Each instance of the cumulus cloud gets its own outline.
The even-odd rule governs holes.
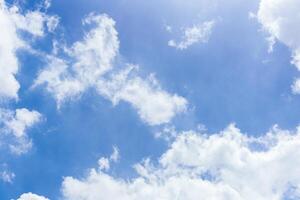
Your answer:
[[[275,43],[275,39],[281,42],[287,46],[292,50],[292,59],[291,63],[296,66],[299,71],[300,69],[300,25],[299,27],[300,21],[300,14],[299,16],[300,8],[300,2],[297,0],[261,0],[260,2],[259,9],[257,15],[257,20],[261,23],[263,27],[271,36],[268,38],[270,45],[269,49],[271,52]]]
[[[54,95],[57,101],[59,106],[68,99],[71,99],[80,95],[88,88],[94,86],[99,77],[111,69],[114,59],[118,52],[119,43],[117,35],[117,32],[114,27],[115,23],[113,20],[106,15],[90,15],[84,19],[83,23],[89,25],[95,25],[90,31],[86,33],[84,39],[73,44],[71,48],[66,48],[66,52],[69,57],[68,61],[54,57],[50,57],[48,65],[45,69],[40,72],[33,86],[44,85],[46,86],[47,91]]]
[[[71,200],[118,199],[122,200],[153,199],[158,199],[171,200],[175,199],[196,200],[201,199],[214,200],[251,200],[255,199],[260,200],[277,200],[289,198],[300,198],[299,194],[300,180],[300,155],[298,150],[300,147],[300,129],[293,132],[282,130],[275,126],[265,135],[261,137],[250,137],[242,133],[232,124],[220,133],[212,135],[199,134],[193,131],[190,131],[179,134],[168,150],[158,159],[158,164],[154,164],[148,159],[134,166],[138,174],[136,178],[128,180],[112,176],[100,170],[92,169],[86,178],[82,179],[77,179],[73,177],[66,177],[63,182],[62,187],[63,196],[65,200]]]
[[[48,198],[41,196],[31,193],[25,193],[21,195],[17,200],[49,200]]]
[[[9,7],[6,4],[4,0],[0,0],[0,26],[6,28],[2,28],[1,32],[0,45],[0,86],[1,84],[0,93],[0,97],[3,98],[18,99],[18,92],[20,85],[15,77],[18,71],[19,65],[17,56],[16,55],[18,49],[29,47],[29,44],[20,36],[19,32],[21,31],[26,32],[30,34],[35,37],[40,37],[44,35],[45,24],[53,20],[53,16],[49,16],[39,11],[30,11],[25,13],[21,13],[18,7],[14,5]],[[51,26],[52,30],[54,27],[53,22]]]
[[[62,59],[55,56],[49,56],[48,66],[40,72],[34,83],[33,88],[43,84],[46,88],[55,98],[59,108],[64,101],[78,98],[85,91],[89,88],[96,88],[99,94],[112,101],[115,106],[120,100],[130,103],[137,111],[142,120],[151,125],[158,125],[163,123],[167,123],[178,113],[182,112],[186,109],[187,101],[182,97],[170,94],[162,89],[153,75],[145,79],[139,76],[137,72],[137,68],[131,65],[123,70],[118,70],[114,69],[114,63],[118,56],[119,46],[118,33],[115,28],[115,21],[105,14],[99,15],[92,14],[83,20],[83,24],[95,25],[92,29],[86,33],[84,39],[73,44],[71,48],[64,48],[69,59]]]
[[[171,47],[176,47],[174,48],[182,50],[186,49],[192,45],[200,42],[203,43],[207,42],[209,39],[213,28],[215,24],[215,21],[213,20],[209,21],[208,21],[201,23],[203,24],[196,25],[189,27],[183,28],[183,34],[181,37],[181,41],[177,41],[173,40],[174,39],[168,41],[168,45]],[[171,30],[170,28],[167,30]]]
[[[8,110],[1,109],[0,112],[0,121],[1,133],[3,133],[13,138],[15,144],[10,144],[10,148],[13,152],[17,154],[21,154],[27,152],[28,150],[31,146],[31,141],[28,139],[26,131],[41,120],[41,114],[38,112],[33,110],[33,111],[28,110],[28,109],[23,108],[21,109],[16,109],[16,111],[15,112]]]
[[[130,103],[133,107],[137,109],[139,116],[140,114],[141,119],[151,125],[158,125],[163,123],[167,123],[178,113],[182,112],[186,110],[187,103],[186,99],[175,94],[175,95],[169,93],[163,90],[160,86],[154,75],[150,75],[145,79],[142,78],[135,74],[138,67],[130,65],[124,70],[120,72],[113,75],[110,80],[99,80],[97,88],[100,94],[108,98],[115,104],[122,100]]]

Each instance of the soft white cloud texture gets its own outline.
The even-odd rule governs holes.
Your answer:
[[[163,123],[167,123],[178,113],[185,111],[187,106],[187,101],[182,97],[170,94],[162,89],[152,74],[148,78],[144,79],[137,74],[137,68],[131,65],[123,70],[118,70],[114,69],[114,63],[117,58],[119,47],[118,33],[115,28],[115,21],[106,15],[91,15],[84,19],[84,24],[95,25],[92,29],[86,33],[84,39],[73,44],[71,48],[64,48],[70,60],[61,59],[54,56],[49,56],[48,66],[40,72],[33,86],[45,85],[48,92],[50,92],[55,98],[59,108],[64,101],[79,97],[85,91],[89,88],[96,87],[99,94],[112,101],[115,106],[120,100],[130,103],[137,111],[142,120],[151,125],[158,125]]]
[[[299,71],[300,69],[300,25],[299,27],[300,21],[300,0],[261,0],[260,2],[259,9],[257,15],[257,20],[261,23],[263,27],[270,35],[268,39],[270,43],[270,47],[269,50],[272,50],[275,42],[275,39],[281,42],[290,48],[292,52],[292,59],[291,63],[295,65]],[[297,91],[298,86],[294,85],[292,89],[294,93],[299,93],[298,89]],[[297,82],[294,83],[297,84]]]
[[[185,111],[187,104],[187,100],[180,96],[171,94],[163,90],[160,86],[154,75],[149,75],[146,79],[136,75],[137,66],[129,66],[124,70],[119,72],[113,75],[110,80],[106,80],[102,79],[98,81],[98,89],[99,93],[108,98],[115,104],[122,100],[130,103],[133,107],[137,109],[139,116],[140,114],[141,119],[151,125],[158,125],[163,123],[167,123],[178,113]]]
[[[192,45],[200,42],[203,43],[207,42],[209,39],[212,32],[212,30],[215,24],[215,22],[213,19],[212,21],[208,21],[201,23],[203,24],[196,25],[189,27],[183,28],[183,34],[181,37],[181,41],[169,40],[168,43],[169,46],[174,47],[177,49],[183,50],[186,49]]]
[[[112,64],[118,52],[119,44],[117,33],[114,27],[115,23],[113,20],[106,15],[91,15],[84,19],[83,23],[95,26],[90,31],[86,33],[84,39],[73,44],[71,48],[64,49],[70,58],[70,61],[66,61],[55,57],[50,57],[48,65],[45,69],[40,72],[35,82],[34,86],[45,84],[48,92],[53,94],[56,99],[59,107],[65,100],[80,96],[84,91],[90,87],[94,86],[96,82],[101,76],[112,68]]]
[[[106,171],[110,169],[111,163],[111,162],[115,163],[119,161],[120,157],[118,148],[117,147],[113,147],[113,152],[110,156],[109,158],[105,157],[101,157],[98,161],[99,168],[100,170],[104,170]]]
[[[21,195],[17,200],[49,200],[49,199],[42,196],[37,195],[32,193],[25,193]]]
[[[275,126],[271,131],[264,136],[256,138],[247,136],[241,133],[234,125],[231,125],[221,133],[208,136],[191,131],[179,134],[168,150],[164,153],[158,161],[159,165],[153,164],[148,158],[142,163],[134,166],[139,176],[130,180],[114,177],[100,170],[92,169],[86,178],[80,180],[72,177],[66,177],[63,182],[62,189],[65,200],[81,200],[108,199],[131,200],[147,199],[168,200],[180,199],[189,200],[269,200],[279,200],[290,197],[299,198],[300,176],[300,155],[299,151],[300,145],[300,130],[293,132],[281,130]]]
[[[9,135],[7,136],[12,137],[16,144],[12,144],[11,143],[10,148],[13,152],[17,154],[21,154],[27,152],[28,150],[31,146],[31,142],[28,138],[27,133],[26,131],[41,120],[41,114],[38,112],[33,110],[33,111],[28,110],[28,109],[23,108],[21,109],[16,109],[16,111],[15,112],[8,110],[1,109],[0,112],[0,124],[1,130],[1,134]]]
[[[32,36],[37,37],[43,36],[45,31],[44,29],[45,25],[49,21],[53,20],[53,16],[49,16],[45,14],[38,11],[30,11],[24,14],[20,12],[18,7],[13,5],[13,6],[8,7],[4,1],[5,0],[0,0],[0,25],[1,29],[0,46],[0,86],[0,98],[18,99],[18,92],[20,85],[14,76],[17,74],[19,67],[18,59],[16,55],[18,49],[28,47],[29,44],[22,38],[20,37],[19,32],[24,31],[31,34]],[[52,24],[52,29],[54,28]]]

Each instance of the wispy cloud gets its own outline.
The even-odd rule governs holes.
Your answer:
[[[168,41],[168,45],[171,47],[176,47],[174,48],[182,50],[186,49],[192,45],[196,44],[197,43],[204,43],[208,41],[212,32],[213,27],[214,27],[216,22],[213,20],[209,21],[206,21],[198,25],[194,25],[190,27],[188,27],[182,28],[183,32],[180,41],[175,41],[177,40],[172,39]],[[168,28],[169,32],[171,30],[169,26]]]

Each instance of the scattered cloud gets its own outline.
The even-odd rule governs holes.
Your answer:
[[[300,79],[296,79],[293,84],[292,87],[292,92],[295,94],[300,94]]]
[[[1,133],[4,134],[8,135],[8,137],[13,138],[14,144],[10,144],[10,148],[13,153],[20,154],[27,152],[31,147],[32,146],[31,142],[28,138],[26,131],[31,127],[37,123],[41,121],[42,116],[39,112],[35,111],[31,111],[25,108],[21,108],[23,109],[16,109],[15,113],[9,110],[0,109],[0,121]]]
[[[0,47],[0,61],[1,59],[0,68],[0,98],[18,99],[18,92],[20,85],[14,76],[17,74],[19,66],[18,59],[16,55],[17,51],[21,49],[29,48],[28,40],[22,38],[19,33],[20,31],[26,32],[30,34],[34,37],[39,37],[43,36],[45,31],[44,28],[47,23],[51,24],[51,29],[54,29],[53,20],[56,17],[47,15],[39,11],[30,11],[23,14],[18,7],[14,5],[8,7],[4,1],[4,0],[0,0],[0,27],[6,27],[1,30]]]
[[[136,108],[141,119],[147,123],[151,125],[159,125],[164,123],[168,123],[177,113],[185,112],[187,105],[187,100],[177,95],[173,95],[163,90],[160,86],[158,82],[153,74],[148,76],[147,78],[143,78],[135,74],[139,68],[137,66],[129,65],[126,69],[114,74],[110,79],[111,80],[101,79],[99,80],[97,88],[99,93],[111,100],[115,106],[121,100],[128,102],[135,108]]]
[[[4,0],[0,0],[0,27],[6,27],[1,30],[0,45],[0,94],[0,98],[5,101],[14,99],[19,100],[18,93],[20,85],[15,76],[17,75],[19,68],[19,63],[17,53],[20,49],[27,50],[31,50],[31,41],[44,36],[47,31],[53,31],[56,27],[59,21],[58,16],[51,16],[39,10],[41,9],[24,12],[16,4],[8,5]],[[23,154],[31,148],[32,144],[26,133],[27,129],[31,127],[41,119],[41,115],[36,111],[30,111],[25,108],[13,110],[3,109],[0,106],[0,132],[1,138],[8,136],[7,140],[11,151],[17,154]],[[7,180],[13,177],[8,174],[4,174]],[[28,33],[25,35],[22,33]]]
[[[118,147],[114,146],[113,148],[113,152],[110,157],[110,160],[114,162],[118,162],[120,158],[120,153]]]
[[[69,99],[80,96],[87,88],[94,86],[96,82],[101,76],[112,68],[112,63],[118,52],[119,42],[117,36],[117,32],[114,27],[115,23],[113,20],[106,15],[90,15],[84,19],[83,24],[87,25],[91,25],[95,26],[87,33],[82,41],[75,42],[70,48],[64,48],[69,60],[67,61],[53,56],[49,56],[48,66],[40,72],[33,86],[34,87],[41,85],[45,85],[48,92],[50,92],[55,98],[58,104],[58,108],[64,102]]]
[[[108,158],[102,157],[98,160],[98,163],[100,170],[107,170],[105,171],[109,170],[110,166],[110,162]]]
[[[119,70],[113,69],[118,55],[119,47],[118,33],[115,28],[115,21],[105,14],[99,15],[92,14],[83,20],[83,24],[96,25],[86,35],[83,41],[75,42],[71,48],[64,48],[69,58],[68,60],[61,59],[54,56],[49,56],[48,66],[40,72],[33,86],[45,85],[47,91],[51,93],[55,98],[59,107],[67,100],[78,98],[85,91],[89,88],[96,88],[99,94],[112,101],[115,106],[120,100],[130,103],[137,111],[142,120],[151,125],[158,125],[169,122],[176,114],[186,110],[187,103],[186,99],[177,95],[170,94],[162,89],[153,74],[144,79],[137,74],[137,67],[130,65],[123,70]]]
[[[181,37],[181,41],[177,41],[173,40],[174,39],[168,41],[168,45],[177,49],[182,50],[186,49],[192,45],[196,44],[197,43],[204,43],[208,41],[212,32],[212,30],[215,24],[215,21],[213,20],[209,21],[206,21],[201,24],[192,26],[190,27],[183,28],[183,34]],[[167,30],[171,30],[169,27]]]
[[[299,194],[300,180],[299,172],[300,157],[298,149],[300,148],[300,129],[294,132],[282,130],[275,126],[266,135],[257,138],[251,137],[241,133],[232,123],[228,128],[218,134],[210,135],[200,134],[193,131],[185,132],[178,135],[170,147],[161,157],[158,161],[158,165],[154,164],[148,159],[134,166],[138,174],[136,178],[130,180],[114,177],[100,170],[92,169],[87,177],[81,180],[71,177],[66,177],[63,182],[62,189],[64,199],[70,200],[116,199],[124,200],[147,199],[185,199],[190,200],[203,199],[258,200],[281,199],[295,197],[300,198]]]
[[[8,183],[12,183],[14,178],[15,178],[15,174],[12,172],[10,172],[6,170],[1,172],[0,173],[0,179],[3,179],[1,180]]]
[[[111,165],[110,164],[111,162],[115,163],[118,162],[120,157],[118,148],[114,146],[113,148],[113,152],[109,158],[105,157],[101,157],[98,161],[99,169],[102,170],[107,171],[109,170]]]

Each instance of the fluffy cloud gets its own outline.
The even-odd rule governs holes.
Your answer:
[[[92,87],[96,88],[99,94],[112,101],[115,106],[121,100],[129,103],[135,108],[142,119],[150,125],[157,125],[169,122],[176,114],[186,110],[187,102],[184,98],[177,95],[170,94],[162,89],[152,74],[145,80],[137,74],[137,68],[131,65],[123,70],[117,70],[113,69],[114,63],[118,55],[119,45],[118,34],[115,28],[115,21],[106,15],[90,15],[84,19],[84,24],[95,25],[86,35],[84,39],[73,44],[72,48],[64,48],[68,58],[66,61],[55,56],[49,56],[48,66],[40,72],[33,86],[45,85],[48,92],[50,92],[55,98],[59,107],[65,101],[79,97],[83,92]]]
[[[1,32],[0,45],[0,86],[1,84],[0,93],[0,98],[12,98],[17,99],[20,86],[18,82],[15,77],[18,71],[19,66],[18,61],[16,54],[18,49],[28,47],[27,42],[20,37],[19,32],[22,31],[29,33],[33,36],[39,37],[44,35],[44,28],[46,23],[53,21],[55,17],[47,15],[38,11],[32,11],[22,14],[17,6],[8,7],[4,1],[5,0],[0,0],[0,26],[6,28],[2,28]],[[53,23],[50,23],[52,27],[51,26],[52,30],[54,27]]]
[[[178,199],[195,200],[199,199],[220,200],[224,199],[231,200],[277,200],[289,198],[300,198],[299,188],[300,186],[300,155],[299,151],[300,145],[300,129],[294,132],[280,130],[276,126],[268,133],[264,136],[256,138],[247,136],[241,133],[233,124],[220,133],[208,136],[191,131],[179,134],[168,150],[159,158],[157,166],[148,159],[134,167],[139,175],[135,179],[127,180],[113,177],[101,170],[92,169],[86,178],[81,180],[71,177],[66,177],[63,182],[62,187],[64,199],[69,200],[119,199],[124,200],[151,199],[159,199],[169,200]]]
[[[114,27],[115,23],[113,20],[106,15],[91,15],[84,19],[84,24],[95,25],[87,34],[86,32],[84,39],[73,44],[73,47],[65,49],[70,61],[68,61],[51,56],[47,67],[40,72],[34,84],[34,87],[45,84],[47,91],[53,94],[57,101],[59,106],[68,99],[71,99],[78,96],[88,88],[94,86],[97,80],[105,73],[110,70],[111,70],[114,59],[118,52],[119,44],[117,33]]]
[[[135,66],[130,66],[122,71],[113,75],[110,80],[103,80],[103,79],[98,82],[98,89],[99,93],[108,98],[115,104],[116,104],[121,100],[128,102],[135,108],[137,109],[138,113],[142,119],[146,122],[151,125],[158,125],[163,123],[167,123],[178,113],[182,112],[186,110],[187,103],[186,99],[175,94],[175,95],[170,94],[162,89],[153,75],[150,75],[148,78],[144,79],[135,74],[137,67]]]
[[[174,40],[173,39],[168,41],[168,45],[177,49],[183,50],[194,44],[201,42],[203,43],[207,42],[210,37],[212,30],[215,24],[215,21],[211,20],[213,21],[208,21],[202,23],[202,24],[191,26],[193,27],[187,27],[183,29],[183,34],[181,39],[182,40],[177,42]],[[171,30],[169,26],[167,30],[169,31]]]
[[[269,39],[272,47],[275,39],[281,42],[289,47],[292,51],[292,59],[291,63],[294,64],[300,71],[300,25],[299,27],[300,21],[300,14],[299,16],[300,8],[300,2],[297,0],[261,0],[259,7],[258,14],[257,12],[257,17],[259,21],[262,25],[265,30],[271,35]]]
[[[84,82],[83,84],[80,80],[73,77],[67,72],[68,66],[65,61],[57,58],[52,58],[54,59],[49,59],[49,62],[47,68],[40,72],[40,73],[33,86],[34,87],[39,86],[37,85],[45,84],[46,86],[47,91],[53,95],[57,102],[58,106],[59,107],[66,99],[70,99],[75,97],[79,95],[80,93],[84,91],[85,87]]]
[[[23,108],[22,109],[18,109],[14,112],[13,112],[9,110],[3,110],[5,109],[0,110],[0,127],[2,128],[1,132],[13,138],[15,144],[10,144],[10,148],[14,153],[19,154],[25,153],[31,146],[31,141],[29,140],[28,139],[26,131],[35,124],[39,122],[41,119],[41,115],[39,112],[35,111],[31,111],[27,109]]]
[[[24,193],[26,194],[22,194],[17,200],[49,200],[49,199],[42,196],[37,195],[32,193]]]

